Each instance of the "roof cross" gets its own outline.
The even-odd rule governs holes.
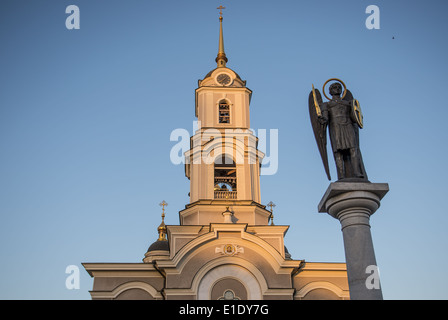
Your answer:
[[[270,211],[271,213],[270,217],[271,221],[271,225],[274,225],[274,221],[273,223],[274,218],[273,211],[273,207],[277,206],[271,201],[266,205],[269,207],[270,207]]]
[[[219,12],[221,19],[222,17],[222,9],[225,9],[225,6],[224,8],[221,4],[219,7],[216,8],[220,10],[220,12]]]
[[[169,204],[164,201],[166,200],[164,200],[158,205],[162,206],[162,218],[166,217],[165,216],[165,206],[166,206]]]

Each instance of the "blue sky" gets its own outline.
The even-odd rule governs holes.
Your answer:
[[[389,182],[390,190],[371,220],[373,240],[385,299],[448,299],[448,279],[444,267],[448,262],[447,210],[443,200],[447,193],[446,150],[448,111],[445,97],[448,66],[446,60],[448,23],[446,17],[448,6],[444,1],[365,0],[329,1],[211,1],[127,1],[3,0],[0,5],[0,250],[0,299],[89,299],[93,281],[81,266],[81,262],[140,262],[149,245],[156,240],[162,200],[168,201],[166,224],[179,224],[178,212],[188,203],[189,182],[181,165],[172,165],[169,155],[175,142],[170,141],[170,133],[177,128],[185,128],[191,133],[194,119],[194,92],[198,81],[214,68],[218,45],[218,5],[224,5],[224,38],[229,67],[236,71],[253,91],[251,106],[251,126],[255,129],[279,129],[278,172],[274,175],[260,177],[262,203],[275,202],[275,224],[290,225],[285,241],[293,258],[319,262],[344,262],[344,253],[339,221],[317,211],[317,206],[328,185],[309,122],[307,101],[312,82],[319,89],[328,78],[340,77],[363,106],[365,126],[360,132],[361,148],[367,172],[371,182]],[[80,30],[67,30],[65,8],[73,3],[80,8]],[[380,30],[367,30],[365,8],[372,3],[380,8]],[[81,272],[80,290],[66,290],[67,265],[78,265]],[[330,171],[336,176],[334,165],[330,158]]]

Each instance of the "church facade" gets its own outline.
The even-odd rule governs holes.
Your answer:
[[[180,224],[166,226],[164,220],[166,203],[162,202],[162,222],[158,228],[159,238],[147,249],[142,262],[130,263],[82,263],[86,270],[94,279],[93,288],[90,292],[92,299],[195,300],[253,300],[350,299],[345,263],[320,263],[292,259],[283,240],[290,226],[274,225],[272,210],[261,204],[260,187],[260,168],[264,154],[257,149],[257,138],[250,129],[250,103],[252,92],[238,74],[226,65],[228,60],[224,48],[222,19],[220,15],[219,51],[216,59],[217,67],[208,73],[198,84],[195,94],[195,114],[200,125],[191,138],[191,149],[185,153],[185,173],[190,182],[190,202],[179,212]]]

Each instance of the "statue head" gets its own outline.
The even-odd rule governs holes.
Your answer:
[[[336,82],[332,84],[331,84],[329,88],[330,95],[333,96],[340,96],[342,92],[342,85],[340,83]]]

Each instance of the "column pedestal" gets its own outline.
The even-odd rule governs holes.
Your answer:
[[[381,286],[377,286],[373,287],[365,283],[372,274],[372,268],[377,268],[369,221],[372,214],[377,210],[380,205],[380,201],[389,189],[388,183],[350,182],[337,182],[331,183],[318,206],[319,212],[326,212],[333,217],[340,221],[343,237],[350,294],[352,300],[383,300]]]

